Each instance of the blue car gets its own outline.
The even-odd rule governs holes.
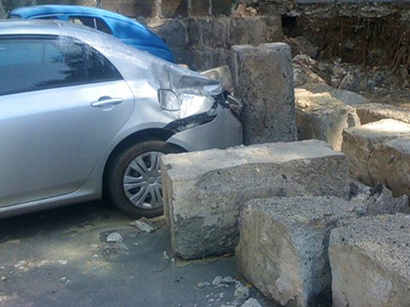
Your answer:
[[[42,5],[38,6],[31,6],[18,8],[9,13],[8,18],[35,19],[57,19],[85,25],[109,34],[138,49],[147,51],[152,54],[170,62],[174,63],[174,59],[172,53],[163,40],[154,33],[141,24],[125,16],[109,11],[101,9],[89,7],[65,5]]]

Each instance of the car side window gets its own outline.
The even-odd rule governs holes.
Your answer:
[[[15,38],[0,39],[0,95],[57,87],[80,84],[87,82],[86,64],[81,45],[69,40],[56,37],[46,37],[36,38],[19,37]]]
[[[105,21],[100,18],[94,17],[74,16],[70,16],[68,21],[78,24],[84,25],[98,30],[111,35],[113,34],[112,30],[109,27],[105,22]]]
[[[121,74],[118,71],[104,56],[97,51],[90,47],[87,47],[86,52],[87,56],[88,74],[88,82],[99,82],[108,81],[121,80],[122,78]]]

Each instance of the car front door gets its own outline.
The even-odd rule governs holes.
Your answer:
[[[114,136],[129,118],[133,109],[133,94],[114,66],[98,52],[70,38],[50,36],[44,37],[9,37],[0,39],[0,207],[13,205],[48,198],[73,192],[84,184],[100,156]]]

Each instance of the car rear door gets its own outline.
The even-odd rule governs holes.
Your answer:
[[[69,38],[64,37],[46,36],[12,37],[0,38],[0,202],[0,207],[48,198],[73,192],[84,184],[100,156],[114,136],[123,126],[129,118],[133,109],[133,94],[114,66],[103,56],[91,48]]]

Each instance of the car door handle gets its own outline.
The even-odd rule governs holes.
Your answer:
[[[105,96],[102,97],[98,99],[100,100],[92,102],[91,105],[93,107],[114,106],[115,105],[121,104],[123,101],[123,99],[121,98],[113,98]]]

